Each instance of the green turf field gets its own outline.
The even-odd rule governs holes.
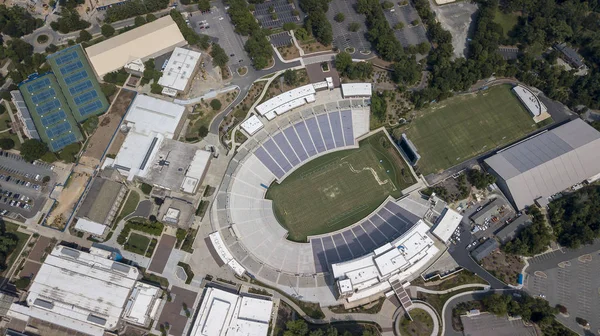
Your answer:
[[[335,231],[350,225],[365,217],[382,203],[388,195],[399,197],[402,190],[416,182],[406,164],[385,134],[381,132],[359,142],[359,148],[331,153],[310,161],[285,178],[281,184],[273,183],[268,190],[265,198],[273,200],[274,211],[279,221],[289,232],[288,240],[305,241],[307,236]]]
[[[425,175],[440,172],[484,152],[514,141],[538,128],[531,116],[512,92],[510,85],[500,85],[473,95],[462,95],[445,100],[426,110],[417,112],[416,118],[406,127],[395,131],[396,137],[404,132],[416,147],[422,158],[417,164],[421,173]]]

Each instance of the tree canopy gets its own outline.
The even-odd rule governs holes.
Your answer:
[[[64,34],[75,31],[86,29],[92,25],[80,17],[77,10],[69,8],[63,8],[60,13],[61,15],[58,20],[50,23],[51,28],[54,30]]]
[[[333,40],[333,34],[331,24],[326,16],[330,0],[300,0],[299,3],[300,7],[307,15],[305,22],[305,27],[312,32],[312,34],[317,41],[325,45],[330,45]]]
[[[533,206],[528,209],[528,213],[532,218],[532,223],[517,233],[517,235],[515,239],[507,243],[503,248],[507,252],[513,254],[527,256],[532,256],[546,251],[554,237],[549,228],[546,222],[545,217],[537,207]]]
[[[18,38],[31,33],[36,29],[43,25],[43,20],[33,18],[27,11],[27,10],[19,6],[14,6],[8,7],[5,5],[0,5],[0,32],[14,38]]]
[[[131,0],[124,3],[118,6],[114,6],[109,8],[106,12],[105,18],[105,22],[109,23],[122,20],[133,17],[146,14],[155,12],[166,8],[169,4],[169,0]]]
[[[20,152],[23,158],[27,161],[31,162],[39,159],[49,151],[46,145],[40,141],[35,139],[29,139],[25,140],[21,146]]]
[[[213,64],[216,66],[222,67],[226,65],[228,63],[229,59],[229,58],[225,51],[219,44],[213,42],[212,47],[210,54],[213,59]]]
[[[549,212],[551,226],[559,244],[571,248],[577,248],[585,244],[589,244],[593,243],[594,239],[600,237],[600,186],[592,185],[581,189],[575,192],[564,196],[551,202],[549,206]]]

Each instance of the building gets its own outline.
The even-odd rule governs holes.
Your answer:
[[[22,126],[21,128],[27,138],[40,140],[40,137],[35,126],[33,119],[29,111],[22,95],[19,90],[15,90],[10,92],[12,98],[11,99],[17,110],[16,113],[17,118]]]
[[[564,60],[572,66],[577,69],[583,69],[585,66],[584,60],[582,56],[578,54],[578,52],[570,47],[565,43],[560,43],[562,44],[557,44],[553,47],[560,53],[562,59]]]
[[[400,151],[408,162],[413,166],[417,164],[421,157],[417,150],[416,146],[409,140],[405,133],[403,133],[400,140],[398,144]]]
[[[68,334],[80,333],[87,335],[102,336],[107,331],[116,330],[124,312],[124,319],[148,322],[154,318],[153,314],[160,302],[157,288],[137,283],[140,274],[137,268],[109,259],[103,253],[93,254],[58,245],[47,257],[33,280],[24,303],[16,303],[12,304],[7,316],[28,323],[39,323],[40,320],[56,326],[54,329],[62,328]]]
[[[347,83],[345,84],[341,84],[342,95],[344,99],[353,98],[357,98],[372,97],[372,83]]]
[[[547,113],[547,109],[545,105],[541,101],[531,90],[521,85],[518,85],[512,88],[513,91],[521,102],[526,108],[533,117],[540,117],[543,113]]]
[[[87,48],[85,50],[98,77],[102,77],[106,74],[123,68],[126,64],[139,59],[143,61],[166,53],[174,50],[175,47],[180,47],[187,44],[177,25],[169,15],[167,15],[154,21],[116,36]]]
[[[315,95],[316,92],[313,84],[309,84],[288,91],[272,98],[261,104],[255,107],[256,111],[262,116],[266,117],[269,121],[277,116],[308,103],[314,102],[316,100]]]
[[[600,133],[581,119],[576,119],[558,127],[525,140],[499,152],[485,161],[489,171],[497,177],[496,183],[518,210],[522,209],[535,202],[546,204],[549,197],[600,173]]]
[[[243,122],[240,125],[245,132],[249,135],[253,135],[261,129],[262,129],[264,125],[257,116],[253,114],[250,118],[247,119]]]
[[[144,177],[150,166],[155,163],[152,159],[165,139],[173,139],[178,131],[185,108],[180,105],[143,95],[137,95],[124,118],[122,129],[127,135],[115,159],[108,164],[116,168],[121,174],[127,176],[127,180],[132,180],[136,176]]]
[[[495,198],[484,206],[478,211],[471,215],[470,219],[477,225],[483,225],[488,221],[492,219],[492,217],[498,215],[505,205],[506,205],[501,198]]]
[[[496,236],[502,244],[504,244],[514,239],[519,232],[523,229],[528,226],[532,223],[530,218],[526,215],[521,215],[515,219],[496,233]]]
[[[121,5],[125,3],[130,0],[97,0],[94,2],[95,1],[90,1],[93,7],[92,8],[98,10],[96,11],[101,11],[106,10],[111,7]]]
[[[123,184],[100,177],[95,177],[83,201],[76,214],[77,222],[75,225],[75,229],[89,233],[98,236],[102,236],[111,226],[118,212],[127,192],[127,188]]]
[[[446,243],[449,241],[453,234],[460,224],[462,220],[463,216],[458,213],[450,208],[446,208],[438,218],[437,222],[433,228],[432,233],[442,241]]]
[[[429,227],[423,220],[419,220],[413,227],[392,243],[387,243],[362,257],[348,261],[331,265],[332,272],[336,282],[340,297],[346,298],[349,303],[366,299],[392,289],[392,282],[396,282],[406,280],[415,275],[436,256],[439,251],[434,242],[428,235]]]
[[[484,258],[486,257],[494,251],[499,247],[499,243],[495,239],[491,238],[489,239],[488,239],[482,244],[472,251],[471,253],[474,259],[479,262],[480,261]]]
[[[231,336],[236,335],[243,336],[264,336],[268,335],[269,327],[273,312],[273,302],[270,300],[237,294],[216,288],[208,287],[205,291],[201,305],[198,309],[198,313],[188,336]]]
[[[195,74],[198,66],[201,55],[201,53],[194,51],[178,47],[176,47],[170,57],[161,77],[158,82],[164,88],[162,92],[164,95],[175,96],[179,93],[185,92],[189,87],[191,80]]]

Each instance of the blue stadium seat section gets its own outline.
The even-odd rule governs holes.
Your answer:
[[[355,144],[352,122],[352,114],[350,110],[340,112],[336,111],[308,118],[284,129],[266,141],[258,149],[255,154],[264,165],[279,179],[295,167],[299,166],[312,157],[327,150],[334,150]]]

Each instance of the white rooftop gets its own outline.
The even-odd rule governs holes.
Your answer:
[[[158,83],[164,87],[174,89],[178,91],[184,91],[188,84],[201,57],[201,53],[187,49],[176,47],[173,52],[168,62]]]
[[[247,133],[250,135],[254,134],[264,126],[263,124],[260,120],[256,115],[252,115],[252,116],[244,121],[241,125],[242,129]]]
[[[518,85],[513,88],[513,90],[520,100],[526,107],[529,112],[535,117],[538,116],[547,111],[546,107],[532,91],[525,87],[520,85]]]
[[[147,135],[129,131],[118,153],[113,162],[113,166],[117,168],[122,174],[128,176],[128,180],[132,180],[136,176],[145,176],[148,170],[151,165],[152,159],[158,151],[165,136],[155,133]]]
[[[172,139],[174,135],[185,110],[184,107],[167,101],[143,95],[137,95],[126,115],[123,122],[133,131],[140,134],[149,135],[153,133],[157,133],[161,134],[166,138]]]
[[[458,213],[450,208],[446,208],[442,216],[438,221],[432,232],[434,234],[441,240],[444,242],[448,242],[448,241],[462,220],[463,216]]]
[[[198,314],[192,326],[189,336],[229,336],[233,335],[246,336],[266,336],[268,332],[269,324],[273,307],[273,301],[240,296],[236,294],[214,288],[207,288],[202,302],[198,310]]]
[[[372,94],[372,83],[346,83],[341,85],[342,94],[344,98],[351,97],[370,97]]]
[[[279,108],[281,108],[277,111],[277,114],[281,114],[295,107],[303,105],[303,97],[314,95],[316,92],[312,84],[308,84],[288,91],[270,99],[256,107],[259,114],[264,115]]]
[[[99,328],[110,330],[115,329],[129,295],[137,280],[139,273],[136,268],[108,259],[59,245],[48,255],[33,281],[26,300],[28,309],[18,308],[24,314],[45,320],[51,323],[57,323],[66,327],[83,332]]]
[[[137,283],[127,303],[124,314],[124,319],[135,324],[143,325],[147,325],[150,320],[154,319],[160,301],[158,298],[161,292],[159,288],[143,283]]]
[[[84,218],[79,218],[76,224],[75,225],[75,229],[79,230],[80,231],[87,232],[93,235],[100,236],[102,236],[107,228],[107,226]]]
[[[197,150],[189,166],[184,179],[182,183],[181,188],[184,192],[192,194],[196,192],[197,188],[201,183],[205,173],[208,168],[212,154],[210,152],[203,150]]]

